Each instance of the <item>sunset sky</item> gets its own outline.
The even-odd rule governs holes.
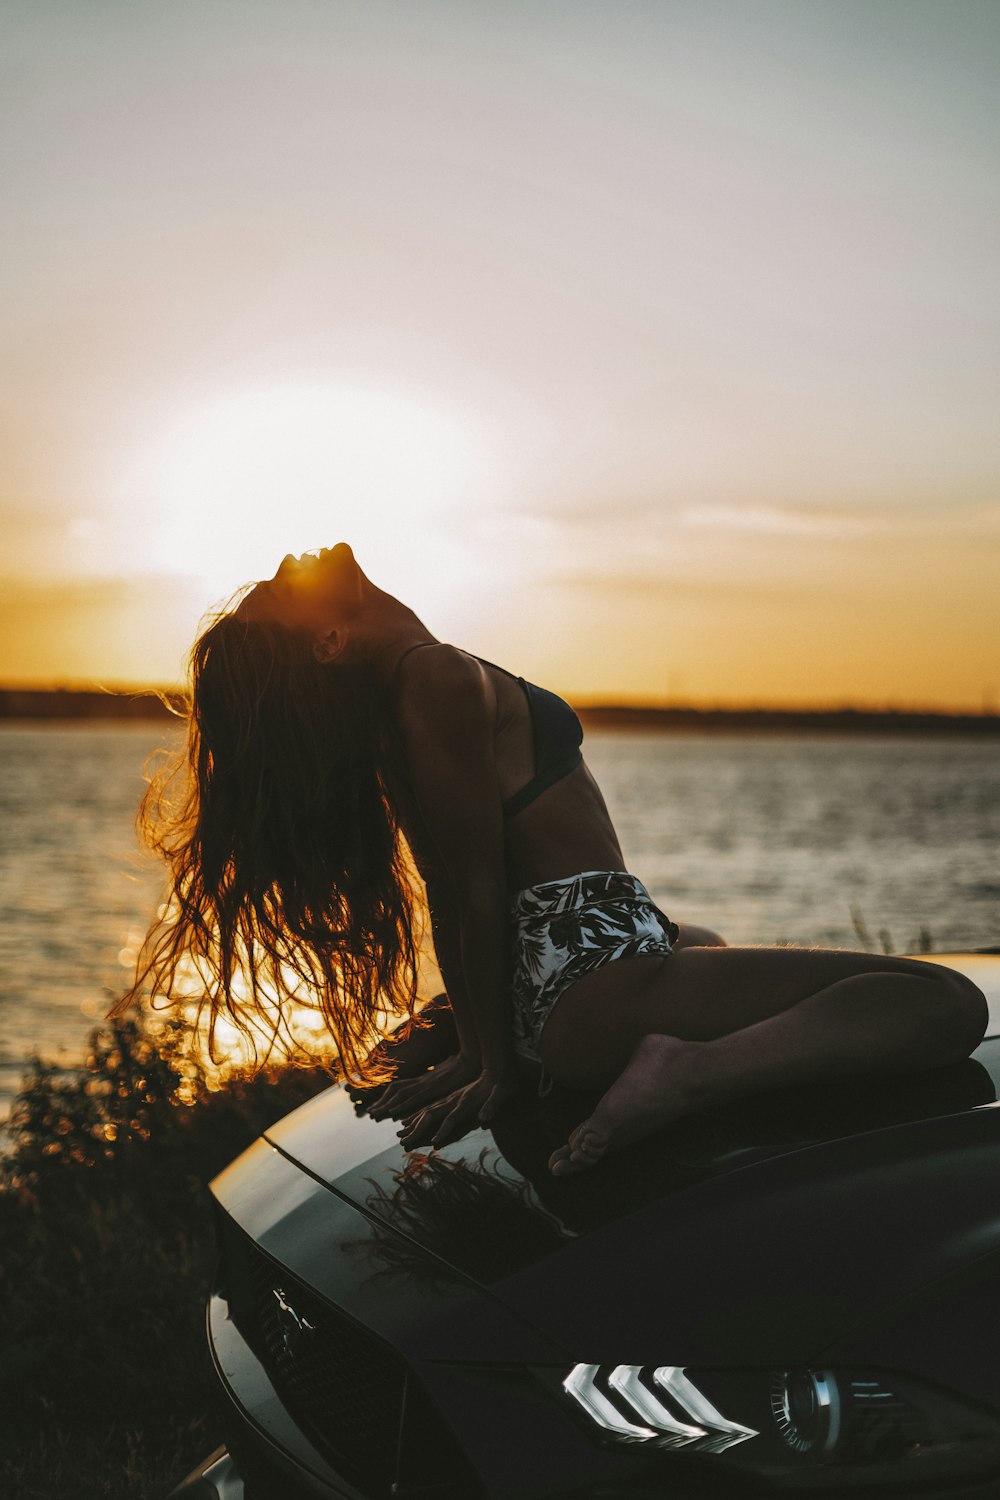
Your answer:
[[[1000,705],[1000,109],[1000,7],[992,0],[204,0],[6,0],[0,16],[0,111],[3,117],[0,489],[0,682],[176,682],[200,615],[247,579],[269,575],[284,553],[347,539],[372,579],[411,603],[435,633],[582,700],[980,707]]]

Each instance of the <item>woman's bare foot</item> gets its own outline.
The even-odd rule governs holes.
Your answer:
[[[572,1131],[568,1143],[553,1153],[548,1164],[554,1175],[565,1175],[595,1166],[609,1150],[614,1150],[651,1133],[699,1106],[699,1091],[697,1084],[704,1044],[688,1042],[663,1034],[649,1034],[640,1041],[622,1073],[605,1093],[591,1116]]]

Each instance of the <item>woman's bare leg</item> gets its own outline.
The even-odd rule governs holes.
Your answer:
[[[578,1086],[601,1086],[608,1081],[609,1057],[621,1067],[589,1120],[578,1127],[549,1163],[557,1173],[579,1170],[682,1115],[739,1097],[823,1077],[871,1072],[910,1072],[966,1058],[982,1038],[987,1018],[986,1001],[977,987],[952,970],[919,961],[829,950],[691,948],[663,960],[638,983],[629,984],[628,964],[612,965],[572,987],[559,1002],[542,1035],[543,1065],[559,1081]],[[605,993],[592,983],[603,978]]]

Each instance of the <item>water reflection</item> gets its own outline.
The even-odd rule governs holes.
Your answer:
[[[542,1207],[529,1181],[514,1171],[497,1154],[486,1149],[472,1159],[428,1153],[412,1153],[389,1189],[369,1179],[372,1190],[365,1205],[374,1216],[392,1226],[392,1234],[375,1227],[373,1240],[363,1244],[379,1273],[412,1275],[444,1283],[452,1279],[447,1266],[454,1266],[488,1284],[553,1252],[571,1235]],[[426,1252],[440,1258],[439,1278]]]

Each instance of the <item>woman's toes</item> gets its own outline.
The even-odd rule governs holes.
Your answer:
[[[600,1132],[593,1129],[591,1120],[583,1122],[571,1132],[568,1142],[553,1153],[549,1160],[549,1169],[555,1175],[564,1175],[591,1167],[601,1159],[608,1145],[607,1138]]]
[[[569,1153],[568,1148],[564,1147],[554,1154],[550,1161],[550,1170],[554,1176],[559,1176],[575,1174],[584,1168],[584,1164],[575,1160]]]
[[[572,1150],[579,1150],[589,1154],[596,1149],[602,1149],[606,1142],[605,1132],[595,1127],[592,1119],[587,1119],[571,1133],[569,1143]]]
[[[588,1131],[578,1140],[573,1145],[571,1151],[571,1159],[575,1162],[589,1165],[600,1158],[607,1146],[607,1139],[592,1131]]]

